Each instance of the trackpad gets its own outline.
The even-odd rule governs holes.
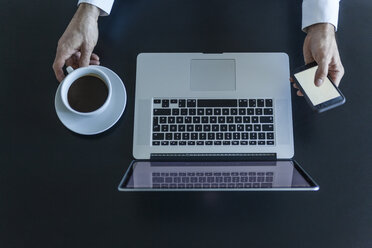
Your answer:
[[[192,91],[232,91],[236,90],[236,81],[235,60],[231,59],[195,59],[191,60],[190,81],[190,87]]]

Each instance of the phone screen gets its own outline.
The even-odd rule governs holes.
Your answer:
[[[318,105],[322,103],[341,96],[339,93],[331,82],[327,77],[321,86],[317,87],[314,83],[315,74],[318,67],[317,65],[306,70],[299,72],[294,75],[304,91],[314,106]]]

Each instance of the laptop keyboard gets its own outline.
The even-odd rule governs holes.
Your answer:
[[[172,172],[168,173],[152,172],[152,184],[153,188],[272,188],[274,176],[274,172],[203,172]]]
[[[224,146],[236,145],[245,146],[275,145],[273,99],[165,99],[158,98],[153,100],[152,141],[152,146],[207,146],[211,145]]]

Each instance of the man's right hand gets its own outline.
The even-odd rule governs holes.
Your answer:
[[[60,83],[65,77],[63,70],[65,64],[74,68],[87,66],[90,64],[99,65],[99,57],[92,52],[98,40],[98,23],[97,23],[100,12],[99,8],[89,4],[81,3],[78,9],[64,33],[59,40],[55,59],[53,65],[53,69],[57,79]]]

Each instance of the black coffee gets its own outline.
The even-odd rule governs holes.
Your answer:
[[[68,100],[70,107],[79,112],[91,112],[96,110],[104,104],[108,96],[108,89],[105,83],[101,79],[96,76],[87,75],[77,79],[70,87],[68,91]]]

